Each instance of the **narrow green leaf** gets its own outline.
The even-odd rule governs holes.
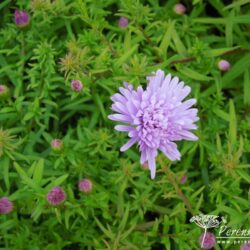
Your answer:
[[[43,176],[44,164],[44,159],[40,159],[36,165],[35,164],[34,176],[33,174],[33,179],[36,183],[40,184]]]
[[[196,18],[195,17],[194,22],[200,23],[213,24],[226,24],[227,20],[226,18]]]
[[[216,108],[218,109],[214,109],[213,112],[219,117],[228,122],[230,121],[230,117],[229,114],[220,109]]]
[[[15,162],[14,161],[14,166],[16,170],[20,176],[23,180],[25,184],[26,184],[33,189],[37,191],[40,191],[41,188],[31,179],[30,179],[22,168]]]
[[[176,31],[173,27],[172,32],[172,38],[175,46],[178,53],[184,55],[182,54],[186,54],[187,50],[184,45],[179,36],[178,32],[176,32]]]
[[[247,4],[249,4],[250,2],[249,0],[237,0],[237,1],[232,3],[232,4],[227,5],[224,9],[226,10],[232,8],[233,8]]]
[[[229,47],[233,45],[233,13],[235,12],[231,11],[226,23],[225,31],[226,35],[226,43],[228,47],[229,45]]]
[[[244,104],[249,105],[250,107],[250,84],[249,69],[246,69],[244,73]]]
[[[48,184],[48,188],[52,188],[54,186],[58,186],[62,184],[68,177],[68,174],[65,174],[65,175],[58,177],[56,180],[52,181],[52,182],[49,186]]]
[[[95,220],[97,224],[101,230],[108,238],[113,239],[115,238],[115,236],[110,230],[106,229],[96,217],[94,217]]]
[[[101,99],[99,95],[97,94],[95,94],[94,97],[95,100],[97,105],[98,106],[100,111],[102,115],[104,120],[107,120],[107,115]]]
[[[159,48],[164,56],[164,58],[166,57],[168,48],[169,47],[172,36],[175,23],[175,21],[169,21],[167,29],[163,37],[160,45]]]
[[[129,213],[129,207],[130,209],[129,203],[126,207],[125,211],[122,218],[121,222],[119,226],[119,230],[122,231],[123,231],[126,225],[128,219]]]
[[[204,75],[189,68],[185,67],[181,67],[180,69],[177,69],[179,72],[195,80],[202,81],[210,81],[211,79],[211,77],[208,77]]]
[[[134,54],[138,47],[137,43],[136,45],[131,48],[127,51],[117,60],[116,65],[119,67],[128,59]]]
[[[237,138],[237,127],[236,116],[234,104],[233,100],[231,99],[229,103],[229,114],[230,118],[229,127],[229,136],[231,144],[231,145],[235,145]]]

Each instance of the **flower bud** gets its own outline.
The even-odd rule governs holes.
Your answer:
[[[30,22],[30,18],[28,12],[24,11],[16,10],[14,14],[15,22],[18,27],[22,28],[28,26],[29,22]]]
[[[9,214],[13,209],[13,203],[6,197],[2,197],[0,200],[0,214]]]
[[[228,61],[224,60],[220,60],[218,63],[218,68],[222,71],[228,71],[230,68],[230,63]]]
[[[124,17],[120,17],[119,22],[119,27],[122,28],[126,28],[128,25],[128,19]]]
[[[180,184],[185,184],[187,180],[188,176],[187,178],[187,175],[186,175],[182,176],[182,178],[180,180]]]
[[[84,179],[80,181],[79,184],[79,190],[82,192],[86,193],[90,193],[92,190],[93,186],[91,180],[87,179]]]
[[[216,239],[213,233],[207,232],[205,233],[204,233],[200,236],[199,241],[200,245],[202,249],[210,249],[214,247],[216,243]]]
[[[141,167],[146,170],[149,170],[149,167],[147,162],[146,162],[142,164]]]
[[[9,88],[8,87],[4,85],[0,85],[0,101],[2,98],[2,100],[7,98],[9,95]]]
[[[52,205],[58,205],[64,202],[66,198],[66,195],[64,191],[61,187],[57,186],[55,187],[54,187],[48,192],[47,197],[47,201]]]
[[[82,90],[83,86],[82,82],[79,80],[72,80],[71,83],[71,89],[76,92],[80,92]]]
[[[53,139],[51,142],[51,147],[53,151],[57,152],[61,152],[63,148],[63,141],[59,139]]]
[[[173,9],[175,13],[179,15],[183,15],[186,11],[186,8],[183,4],[179,3],[173,6],[175,7]]]
[[[241,245],[240,250],[250,250],[250,243],[245,243]]]

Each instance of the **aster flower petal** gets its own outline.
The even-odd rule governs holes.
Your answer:
[[[154,179],[156,174],[156,168],[155,157],[156,151],[150,150],[148,150],[147,154],[148,162],[149,170],[150,168],[151,179]]]
[[[131,118],[129,116],[121,114],[112,114],[114,115],[109,115],[108,118],[115,121],[119,121],[127,123],[132,122]]]
[[[121,125],[116,125],[115,128],[115,130],[122,132],[128,132],[132,130],[133,128],[129,126]]]
[[[156,159],[158,150],[162,151],[171,161],[180,160],[181,155],[177,148],[175,141],[186,140],[194,141],[199,138],[190,131],[198,128],[195,122],[199,120],[197,114],[198,110],[192,107],[196,102],[195,98],[183,101],[186,96],[191,92],[191,87],[187,86],[177,77],[172,78],[170,73],[166,77],[162,70],[157,70],[155,73],[147,77],[148,84],[145,90],[140,86],[136,89],[125,81],[123,87],[119,88],[120,93],[115,94],[110,98],[113,102],[111,109],[117,113],[107,116],[111,119],[123,123],[123,124],[115,126],[115,129],[122,132],[127,132],[130,138],[128,142],[120,148],[123,152],[131,147],[136,143],[138,143],[141,155],[140,160],[140,164],[148,163],[152,179],[155,178],[156,170]]]
[[[168,158],[173,161],[178,160],[180,160],[181,155],[177,148],[177,145],[176,144],[172,142],[167,142],[169,143],[164,146],[160,147],[160,149],[167,157]]]
[[[119,149],[121,150],[119,151],[123,152],[127,150],[137,142],[137,138],[133,138],[131,139]]]

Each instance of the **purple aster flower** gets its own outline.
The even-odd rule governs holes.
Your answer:
[[[6,214],[10,213],[13,209],[13,203],[6,197],[4,197],[0,199],[0,214]]]
[[[155,74],[147,78],[148,84],[145,91],[140,85],[137,89],[125,82],[123,87],[119,88],[120,92],[110,97],[113,102],[112,109],[116,114],[109,115],[109,119],[126,124],[114,126],[116,130],[128,133],[130,140],[119,150],[124,151],[130,148],[133,144],[138,143],[141,154],[140,164],[147,162],[151,173],[151,178],[155,179],[156,167],[155,159],[159,150],[163,152],[171,161],[179,160],[181,156],[174,141],[187,140],[196,140],[199,138],[189,131],[198,127],[193,123],[199,119],[197,116],[197,109],[189,108],[197,102],[194,98],[183,102],[183,100],[191,91],[191,87],[184,86],[184,82],[179,82],[178,77],[171,78],[170,73],[165,77],[163,70],[158,70]]]
[[[72,80],[71,83],[71,89],[76,92],[80,92],[82,90],[83,86],[81,81],[79,80]]]
[[[119,22],[119,27],[122,28],[126,28],[128,25],[128,19],[124,17],[120,17]]]
[[[47,197],[48,202],[53,205],[58,205],[64,202],[66,198],[66,195],[64,191],[61,187],[57,186],[55,187],[54,187],[48,192]]]
[[[245,243],[241,245],[240,250],[250,250],[250,243]]]
[[[29,19],[29,14],[25,11],[15,10],[14,16],[16,25],[19,27],[26,27],[29,23],[30,17]]]
[[[204,233],[200,236],[199,241],[200,245],[202,249],[209,249],[213,248],[216,244],[216,239],[213,233],[207,232],[205,233]]]
[[[92,191],[92,187],[93,187],[91,180],[87,179],[84,179],[80,181],[79,184],[79,190],[85,193],[88,193]]]
[[[230,64],[227,60],[220,60],[218,63],[218,68],[222,71],[228,71],[229,70],[231,65]]]
[[[179,3],[173,6],[175,7],[173,9],[175,13],[179,15],[183,15],[186,11],[186,8],[183,4]]]
[[[51,142],[51,148],[54,150],[52,151],[59,152],[63,149],[63,141],[59,139],[53,139]]]

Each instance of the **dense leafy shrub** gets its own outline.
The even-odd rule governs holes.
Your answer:
[[[250,32],[250,8],[249,1],[240,0],[236,1],[204,0],[183,1],[187,9],[185,15],[178,15],[172,10],[177,1],[97,0],[55,0],[12,1],[4,0],[0,4],[0,84],[8,87],[8,94],[0,96],[0,197],[8,197],[14,205],[13,211],[6,215],[0,215],[0,249],[34,250],[43,249],[51,250],[92,249],[200,249],[198,240],[202,230],[189,222],[191,216],[201,213],[223,215],[233,228],[250,228],[249,206],[250,192],[249,158],[250,146],[249,138],[250,120],[249,110],[250,100]],[[135,146],[123,154],[118,150],[128,138],[113,130],[113,123],[107,119],[111,104],[110,97],[126,80],[135,86],[146,84],[145,77],[160,68],[178,77],[192,87],[191,96],[196,98],[200,117],[197,142],[178,142],[183,159],[172,163],[161,154],[157,161],[157,175],[155,180],[150,179],[148,170],[140,166],[138,150]],[[66,196],[65,202],[55,207],[47,201],[47,194],[56,185],[64,189]],[[14,10],[26,10],[31,18],[27,27],[18,27],[14,20]],[[92,190],[86,193],[79,191],[78,182],[85,177],[92,182]],[[219,71],[218,62],[222,59],[229,61],[231,66],[227,72]],[[84,87],[79,91],[72,91],[71,80],[80,80]],[[57,138],[64,144],[59,150],[52,150],[51,141]],[[217,245],[216,249],[239,249],[239,245],[229,244]],[[128,26],[120,27],[117,22],[121,16],[128,18]]]

